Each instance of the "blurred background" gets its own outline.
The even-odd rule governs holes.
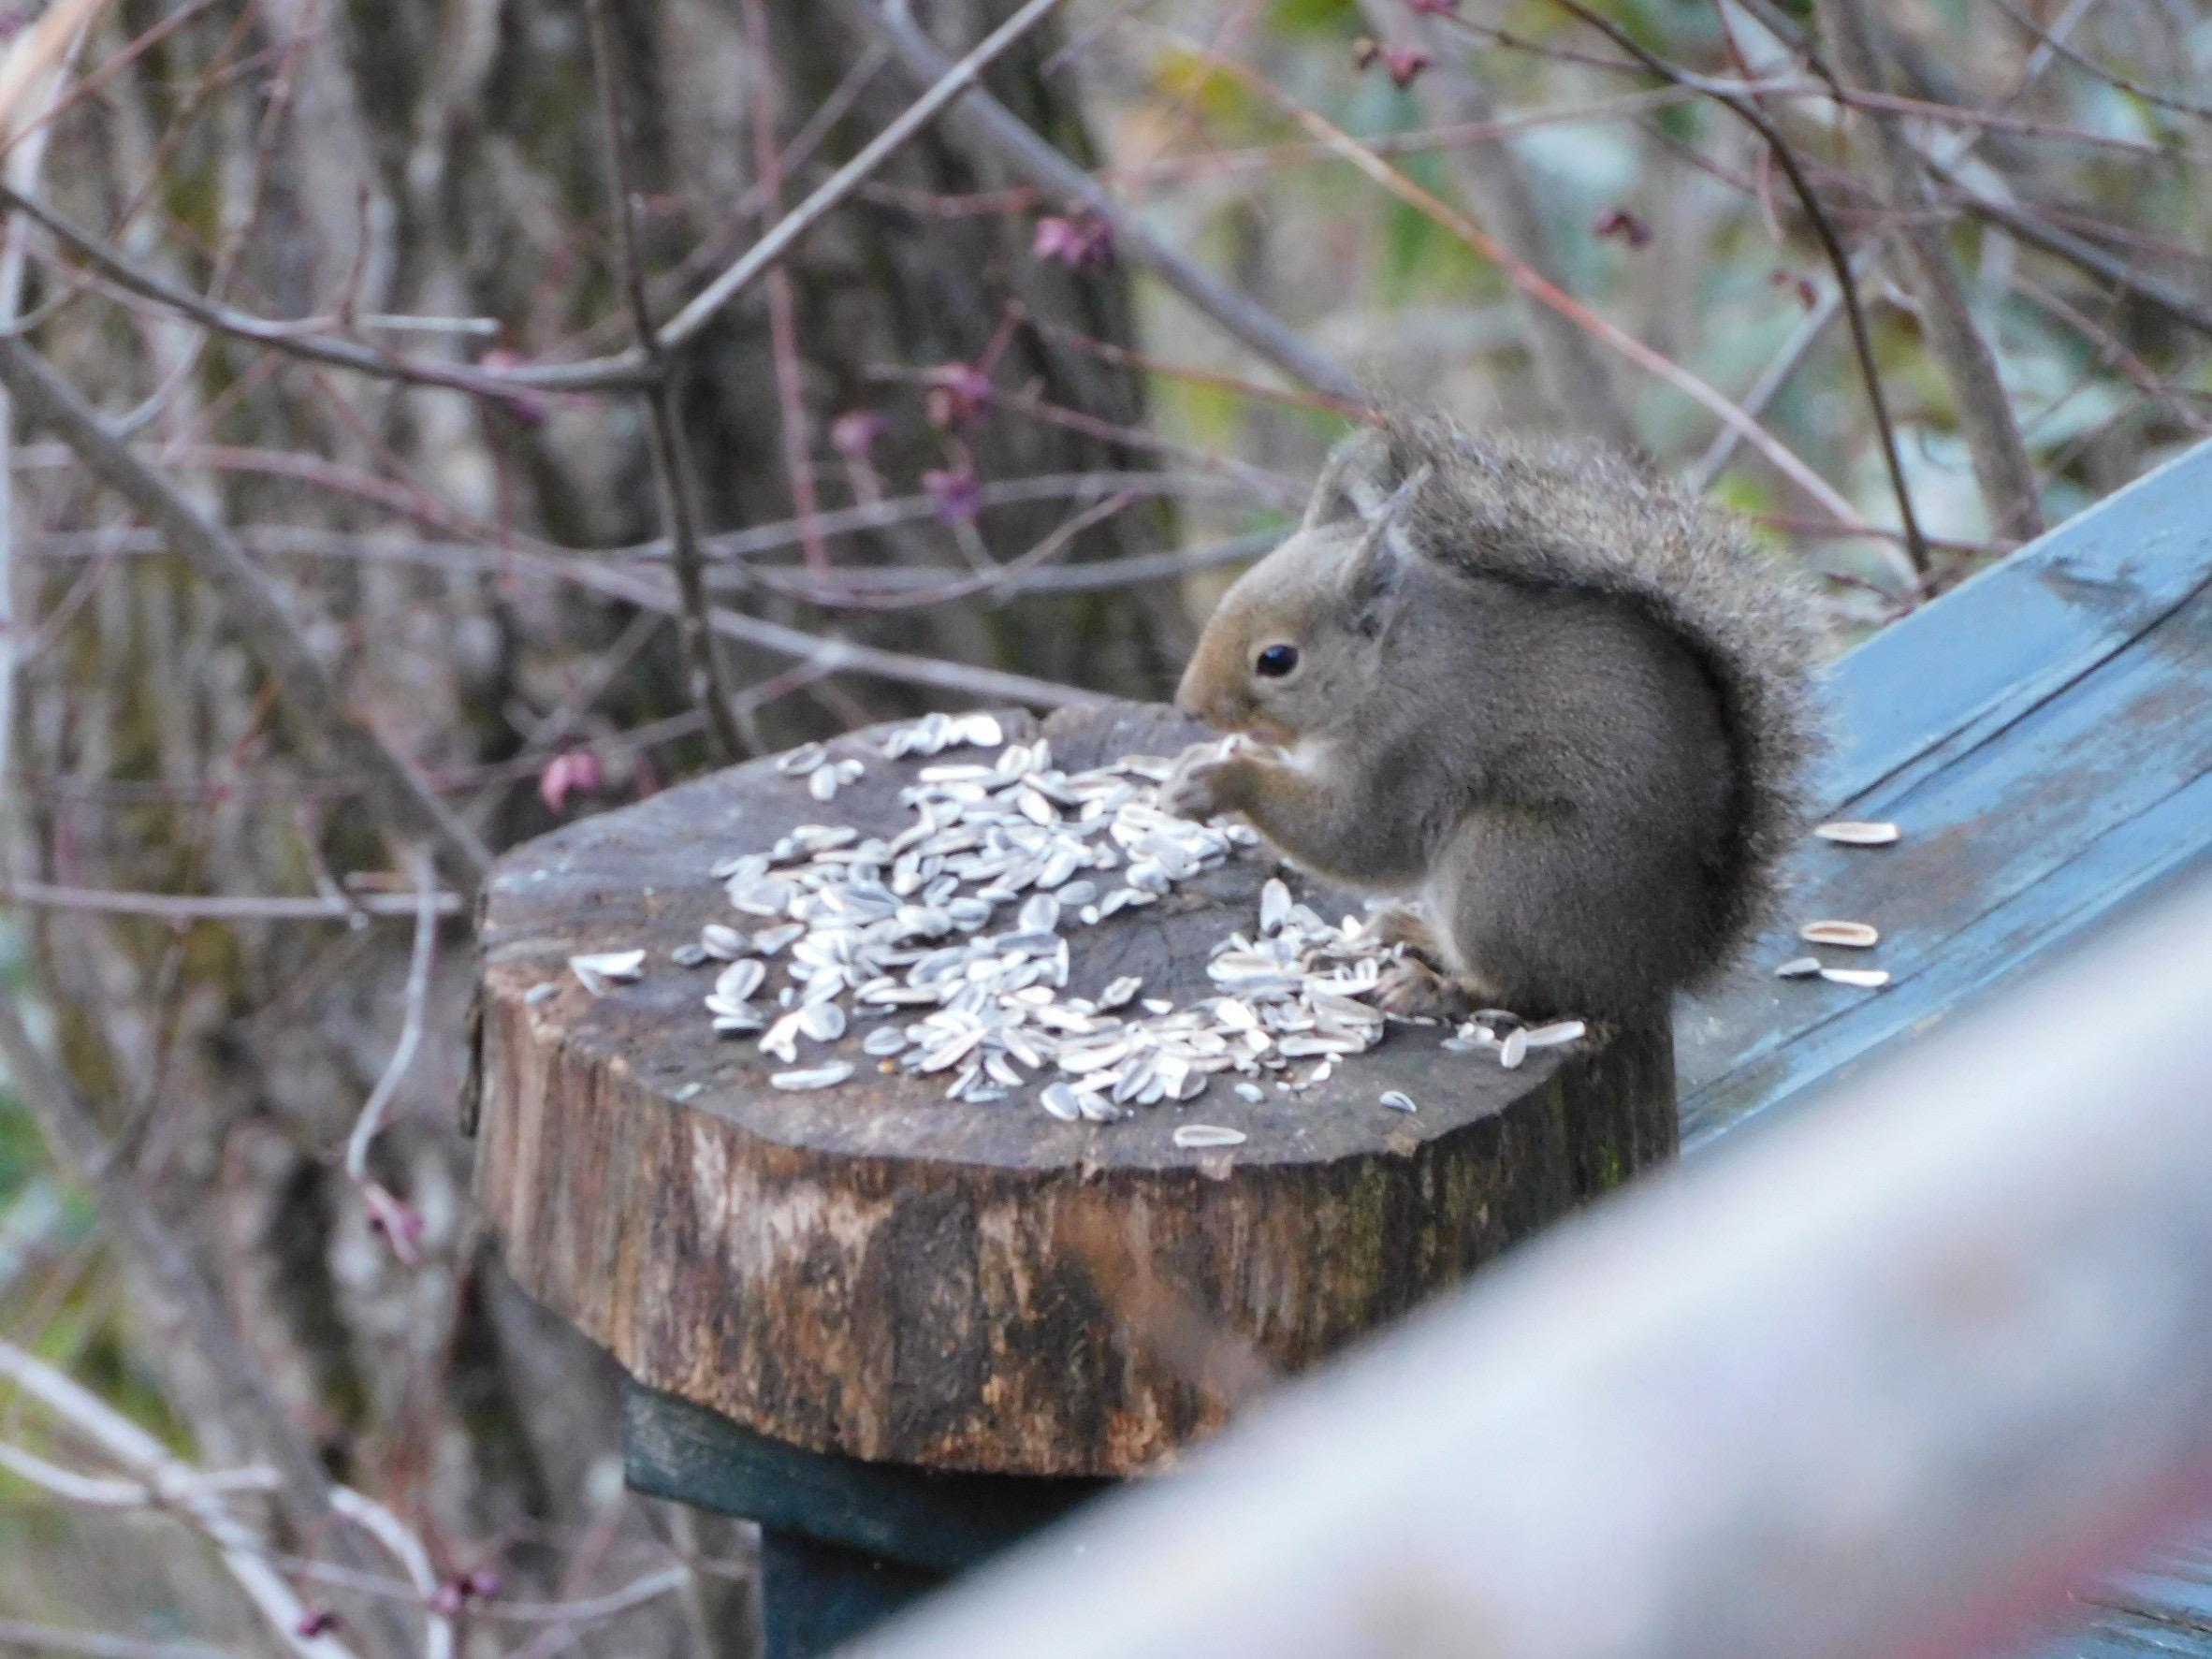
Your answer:
[[[982,76],[1000,121],[967,107],[902,143],[738,295],[640,352],[637,304],[662,327],[1017,9],[1013,0],[805,4],[776,0],[64,0],[0,8],[0,322],[163,491],[223,525],[286,599],[294,637],[465,828],[495,851],[741,754],[931,708],[1165,695],[1211,597],[1295,515],[1318,458],[1368,394],[1438,405],[1469,424],[1621,445],[1748,514],[1843,648],[2202,437],[2212,423],[2212,9],[2194,0],[1070,0],[1032,22]],[[144,1491],[71,1492],[56,1470],[115,1476],[119,1422],[201,1469],[237,1460],[235,1366],[261,1379],[328,1475],[361,1492],[418,1558],[405,1574],[330,1565],[310,1538],[264,1547],[295,1626],[371,1637],[375,1612],[436,1597],[468,1653],[745,1652],[745,1532],[623,1493],[608,1364],[511,1288],[478,1236],[454,1106],[467,1072],[468,871],[447,870],[452,916],[415,927],[415,877],[373,809],[388,781],[294,740],[257,618],[11,380],[0,441],[1,995],[57,1074],[0,1070],[0,1350],[76,1378],[92,1404],[1,1387],[0,1648],[68,1628],[187,1651],[270,1652],[272,1637],[201,1527]],[[696,686],[709,649],[732,718],[705,715]],[[213,1292],[180,1314],[177,1273]]]

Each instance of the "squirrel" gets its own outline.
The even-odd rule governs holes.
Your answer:
[[[1403,945],[1375,997],[1390,1013],[1459,1019],[1486,1004],[1523,1015],[1627,1022],[1665,1017],[1676,993],[1714,980],[1775,910],[1780,858],[1804,823],[1799,778],[1819,743],[1808,687],[1818,648],[1809,604],[1759,556],[1736,522],[1611,456],[1477,440],[1437,417],[1389,413],[1343,440],[1328,458],[1299,529],[1228,589],[1202,632],[1175,697],[1180,712],[1276,749],[1201,742],[1184,752],[1161,790],[1166,809],[1194,819],[1238,813],[1293,863],[1327,880],[1403,901],[1374,922],[1385,942]]]

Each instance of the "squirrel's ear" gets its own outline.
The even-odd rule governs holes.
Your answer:
[[[1394,591],[1405,564],[1416,556],[1404,520],[1405,513],[1433,472],[1433,467],[1424,463],[1379,502],[1372,513],[1362,512],[1364,526],[1361,538],[1346,560],[1343,590],[1361,632],[1377,632],[1387,601]]]
[[[1339,442],[1329,454],[1306,509],[1302,527],[1309,530],[1352,520],[1372,523],[1384,513],[1398,474],[1388,434],[1378,427],[1361,427]]]

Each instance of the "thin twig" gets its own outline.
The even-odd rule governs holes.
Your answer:
[[[1928,166],[1965,210],[2042,252],[2074,265],[2104,283],[2112,284],[2208,339],[2212,339],[2212,306],[2137,265],[2111,254],[2088,240],[2054,224],[2045,217],[1971,185],[1955,167],[1932,157]]]
[[[70,1654],[84,1659],[240,1659],[234,1652],[196,1642],[157,1640],[37,1624],[0,1617],[0,1646],[20,1647],[37,1654]]]
[[[1213,56],[1207,63],[1275,104],[1371,179],[1498,265],[1507,279],[1544,304],[1569,316],[1639,368],[1677,388],[1730,426],[1838,521],[1864,532],[1873,529],[1852,503],[1799,457],[1708,382],[1641,342],[1519,262],[1478,226],[1330,122],[1235,61]]]
[[[276,587],[227,533],[109,432],[79,393],[21,339],[0,334],[0,379],[25,415],[50,427],[95,476],[129,502],[221,595],[232,618],[274,681],[283,714],[300,742],[341,769],[381,780],[365,802],[386,830],[402,844],[432,839],[450,849],[471,880],[481,878],[491,863],[488,848],[429,788],[409,762],[345,707],[340,689],[307,642],[300,623]]]
[[[409,860],[416,884],[415,927],[404,993],[401,1028],[389,1059],[357,1117],[346,1142],[343,1163],[345,1174],[360,1191],[371,1214],[382,1220],[384,1235],[403,1262],[413,1265],[413,1241],[399,1201],[369,1175],[368,1154],[391,1102],[420,1045],[434,959],[438,914],[436,886],[431,860],[418,850],[411,850]]]
[[[1822,293],[1812,311],[1743,400],[1753,414],[1762,413],[1841,309],[1841,289]],[[1789,51],[1803,59],[1808,69],[1841,98],[1843,91],[1834,74],[1793,19],[1779,11],[1768,0],[1739,0]],[[2050,30],[2052,38],[2032,51],[1995,107],[2001,109],[2018,99],[2054,61],[2056,41],[2077,22],[2091,0],[2074,0]],[[1739,437],[1734,429],[1723,425],[1703,456],[1686,476],[1691,488],[1702,490],[1717,476],[1733,453]],[[1933,171],[1965,161],[1979,145],[1986,128],[1977,127],[1947,137],[1928,162]],[[1862,273],[1877,255],[1879,241],[1870,240],[1852,254],[1854,274]],[[1757,97],[1765,89],[1747,82],[1733,89],[1745,97]]]
[[[882,611],[917,608],[990,592],[1011,598],[1022,589],[1027,576],[1067,549],[1083,531],[1127,508],[1135,498],[1125,493],[1096,503],[1065,520],[1029,548],[1013,558],[955,580],[905,593],[866,594],[850,590],[833,602],[837,608]]]
[[[1671,82],[1703,91],[1763,138],[1790,184],[1830,264],[1849,327],[1869,405],[1873,415],[1899,512],[1907,558],[1915,582],[1925,580],[1930,570],[1929,556],[1915,512],[1867,320],[1859,298],[1853,261],[1791,146],[1754,102],[1681,67],[1646,49],[1630,32],[1579,0],[1557,0],[1563,8],[1599,32],[1653,74]]]
[[[273,321],[205,298],[142,269],[106,241],[68,221],[29,195],[0,184],[0,202],[36,223],[116,285],[212,329],[307,360],[399,381],[498,398],[559,391],[633,390],[648,382],[647,365],[638,352],[570,364],[529,365],[493,371],[436,359],[415,357],[328,336],[334,318]]]
[[[965,99],[953,116],[973,137],[1056,198],[1085,210],[1111,227],[1115,254],[1145,269],[1228,334],[1287,374],[1318,391],[1365,406],[1367,399],[1356,377],[1297,338],[1283,324],[1227,286],[1178,249],[1155,235],[1086,171],[1076,166],[997,99],[978,88]],[[944,77],[955,67],[915,21],[905,0],[885,0],[880,8],[867,0],[845,0],[845,9],[891,45],[910,76],[919,81]]]
[[[77,33],[56,38],[57,60],[39,66],[50,73],[41,80],[27,73],[30,63],[45,55],[44,36],[20,36],[7,55],[10,107],[34,91],[42,94],[40,109],[0,109],[0,134],[10,145],[0,160],[0,187],[36,189],[53,129],[44,119],[60,98],[90,14],[68,24]],[[0,796],[5,796],[11,752],[15,682],[19,662],[29,659],[19,639],[14,558],[14,414],[11,399],[0,391]],[[10,218],[0,228],[0,333],[19,326],[26,260],[26,227]],[[58,7],[40,22],[42,31],[65,19]]]
[[[265,1373],[247,1356],[217,1298],[185,1247],[160,1219],[65,1075],[30,1036],[12,995],[0,989],[0,1051],[13,1091],[39,1128],[56,1160],[94,1192],[104,1221],[139,1288],[139,1304],[154,1325],[165,1362],[191,1375],[193,1396],[211,1416],[199,1426],[269,1465],[277,1476],[276,1502],[298,1536],[317,1536],[333,1512],[330,1483],[318,1457],[290,1419]],[[120,1419],[104,1445],[137,1475],[175,1463],[152,1438]],[[419,1650],[400,1620],[372,1607],[362,1631],[384,1659],[397,1659]],[[0,1370],[44,1398],[66,1390],[46,1386],[47,1368],[0,1343]],[[351,1535],[328,1532],[325,1546],[341,1566],[366,1567]],[[320,1659],[343,1659],[348,1650],[326,1637],[299,1638],[329,1644],[301,1649]],[[290,1589],[275,1579],[269,1608],[290,1604]],[[296,1610],[281,1628],[297,1625]]]
[[[2090,75],[2144,100],[2174,111],[2203,120],[2212,120],[2212,106],[2154,88],[2092,58],[2052,31],[2047,31],[2008,0],[1991,0],[1999,10],[2039,43]]]
[[[0,903],[75,911],[149,917],[182,923],[203,921],[353,921],[356,917],[413,915],[418,910],[418,897],[394,894],[353,894],[326,897],[289,897],[226,895],[185,895],[62,886],[29,880],[0,882]],[[439,891],[429,895],[433,912],[440,917],[461,913],[465,906],[460,895]]]
[[[1626,453],[1638,447],[1635,427],[1590,334],[1565,314],[1542,304],[1524,287],[1515,293],[1540,382],[1565,424]],[[1516,149],[1499,142],[1479,153],[1455,150],[1445,153],[1458,192],[1476,200],[1499,240],[1528,268],[1564,288],[1563,270],[1536,192]],[[1436,124],[1471,124],[1494,118],[1492,95],[1465,53],[1457,65],[1435,64],[1416,81],[1413,93]],[[1398,34],[1433,57],[1443,57],[1442,19],[1427,17],[1398,0],[1361,0],[1361,9],[1373,29]]]
[[[617,56],[609,0],[592,0],[589,8],[610,190],[615,198],[623,278],[638,342],[657,382],[643,397],[655,478],[671,545],[671,561],[679,598],[678,636],[706,728],[723,761],[735,761],[750,749],[732,710],[731,692],[715,637],[708,626],[695,497],[690,472],[678,388],[680,364],[657,336],[646,286],[627,124],[620,93],[621,65]]]
[[[956,63],[938,57],[934,81],[915,102],[662,327],[660,336],[663,347],[677,349],[694,338],[728,302],[758,281],[814,224],[846,197],[950,103],[965,95],[980,79],[982,71],[1053,12],[1061,0],[1030,0]]]
[[[1991,349],[1976,326],[1940,227],[1916,216],[1932,205],[1922,158],[1892,116],[1875,112],[1870,116],[1882,197],[1901,215],[1896,228],[1919,275],[1920,319],[1953,395],[1960,434],[1966,443],[1991,529],[1997,534],[2039,534],[2044,524],[2035,473],[2005,394]],[[1886,78],[1871,22],[1857,0],[1820,0],[1820,12],[1842,82],[1876,92],[1885,90]]]
[[[779,264],[766,278],[770,344],[785,467],[794,515],[801,525],[805,560],[818,575],[826,575],[829,566],[826,546],[815,521],[819,508],[801,365],[793,284],[788,268]],[[749,54],[753,61],[753,78],[749,98],[753,117],[757,183],[771,219],[782,213],[783,172],[777,146],[776,62],[764,0],[742,0]]]
[[[44,1404],[166,1500],[166,1507],[215,1544],[227,1571],[274,1635],[293,1652],[311,1659],[355,1659],[351,1649],[332,1634],[306,1635],[306,1608],[281,1574],[267,1562],[250,1530],[226,1509],[220,1496],[195,1488],[195,1471],[169,1453],[160,1442],[66,1376],[4,1339],[0,1339],[0,1376]]]
[[[530,392],[635,390],[650,381],[646,357],[638,349],[590,360],[491,371],[414,357],[294,331],[297,326],[269,322],[228,307],[209,305],[196,295],[150,277],[42,206],[9,194],[7,204],[34,217],[120,284],[212,327],[298,356],[384,377],[501,398]],[[673,352],[689,343],[732,301],[751,288],[806,234],[979,78],[982,70],[1039,23],[1062,0],[1032,0],[974,48],[922,96],[663,325],[655,336],[660,348]]]

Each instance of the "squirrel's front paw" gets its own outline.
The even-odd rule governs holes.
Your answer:
[[[1233,808],[1230,785],[1240,760],[1234,756],[1225,757],[1217,741],[1191,745],[1178,757],[1169,776],[1159,786],[1158,802],[1163,812],[1201,822]]]

